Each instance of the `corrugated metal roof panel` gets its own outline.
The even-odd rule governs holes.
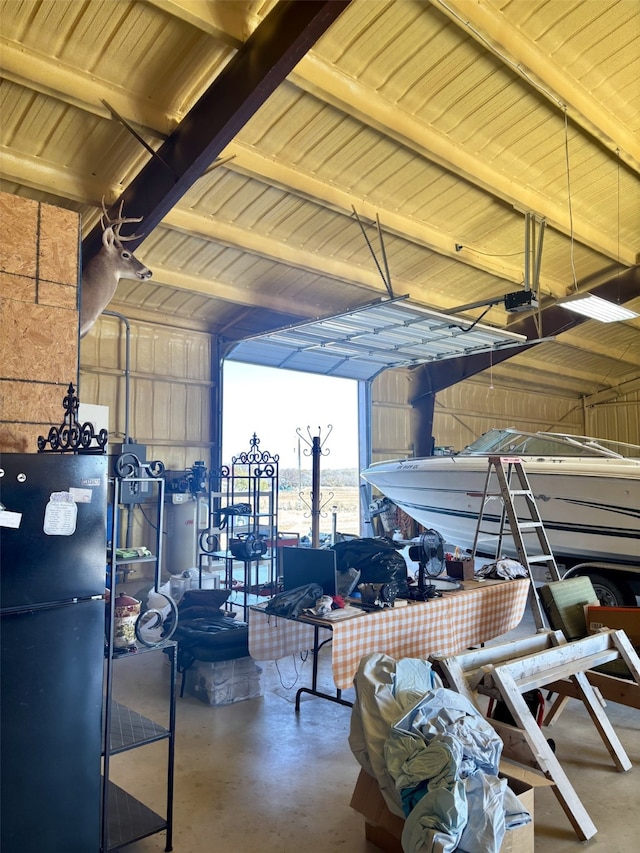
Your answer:
[[[637,49],[640,32],[640,18],[636,2],[595,2],[591,0],[569,3],[544,4],[522,3],[515,0],[488,0],[488,4],[499,10],[506,20],[515,26],[543,51],[549,53],[564,72],[578,81],[600,102],[614,108],[631,130],[640,131],[640,105],[637,88],[640,77],[640,54]]]

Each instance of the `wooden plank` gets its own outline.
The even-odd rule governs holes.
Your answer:
[[[488,718],[487,720],[492,726],[503,742],[503,750],[502,755],[510,760],[534,769],[542,773],[542,778],[552,781],[550,776],[542,770],[531,749],[531,745],[525,736],[522,730],[512,725]]]
[[[587,679],[585,673],[581,672],[575,674],[572,679],[577,687],[593,721],[619,772],[624,772],[630,770],[632,765],[624,749],[594,692],[593,688]]]
[[[577,669],[589,668],[593,665],[591,661],[596,660],[600,663],[604,663],[614,659],[618,656],[611,636],[612,632],[602,632],[539,653],[518,658],[509,663],[509,673],[519,685],[529,684],[538,686],[544,683],[544,673],[554,671],[547,681],[556,680],[565,677],[561,674],[564,669],[568,675],[572,674],[571,667],[575,665]],[[586,668],[581,665],[584,661],[590,662]]]
[[[436,669],[440,674],[447,686],[464,696],[479,710],[476,694],[470,688],[468,684],[463,670],[456,656],[436,659],[436,655],[431,657],[436,665]]]
[[[585,674],[595,693],[604,707],[607,701],[619,703],[640,710],[640,685],[629,680],[593,671],[587,671]],[[580,693],[570,679],[545,684],[545,688],[563,698],[581,699]],[[548,725],[546,719],[544,725]]]
[[[640,679],[639,674],[640,662],[636,651],[622,632],[615,632],[612,636],[614,643],[630,672],[632,680],[591,670],[586,672],[587,678],[596,691],[606,700],[620,703],[640,710]],[[574,686],[568,680],[557,685],[559,694],[546,716],[543,724],[549,726],[553,725],[566,705],[569,698],[580,698]],[[556,685],[548,684],[549,689],[555,690]],[[555,632],[556,637],[561,632]]]
[[[596,690],[596,687],[606,700],[623,704],[636,709],[640,710],[640,683],[636,683],[628,680],[600,673],[589,671],[586,674],[589,681]]]
[[[537,672],[529,672],[515,680],[522,691],[538,688],[546,685],[554,681],[559,681],[570,677],[577,671],[583,672],[618,659],[619,655],[615,649],[608,649],[586,656],[581,659],[571,659],[554,666],[543,667]]]
[[[488,719],[503,741],[505,755],[519,763],[539,769],[551,782],[556,796],[580,839],[589,840],[597,830],[541,731],[521,694],[525,690],[546,685],[559,695],[547,718],[553,722],[570,697],[581,699],[586,707],[618,771],[625,772],[631,768],[631,763],[603,709],[605,703],[597,688],[603,685],[605,693],[612,693],[617,698],[640,702],[640,660],[624,632],[607,631],[568,643],[561,632],[541,631],[535,636],[511,643],[471,651],[452,657],[432,656],[433,663],[450,687],[463,694],[478,707],[478,693],[502,698],[515,721],[514,726]],[[637,684],[589,671],[593,665],[624,658]]]
[[[507,776],[512,779],[517,779],[534,788],[552,786],[552,782],[538,770],[532,770],[506,759],[502,757],[499,763],[499,771],[501,775]]]
[[[596,665],[623,657],[635,678],[640,672],[640,661],[628,639],[622,632],[608,631],[568,643],[560,632],[545,631],[518,642],[475,650],[451,657],[433,656],[432,660],[451,688],[463,694],[478,707],[477,694],[500,696],[516,722],[513,726],[493,720],[488,720],[504,742],[504,754],[515,761],[539,769],[552,782],[554,793],[579,838],[585,842],[597,832],[596,828],[540,729],[521,694],[526,689],[545,685],[562,694],[548,714],[552,721],[571,695],[582,700],[618,770],[623,772],[631,769],[631,763],[603,709],[604,702],[588,679],[585,671]]]
[[[637,653],[625,632],[621,630],[611,632],[612,640],[630,671],[631,676],[637,684],[640,684],[640,659]]]
[[[586,677],[604,706],[604,700],[615,702],[640,710],[640,677],[638,677],[638,655],[626,636],[623,632],[615,632],[612,636],[613,641],[628,667],[633,680],[598,672],[593,670],[586,671]],[[544,726],[550,726],[554,724],[570,698],[581,699],[578,689],[569,679],[544,685],[550,690],[558,694],[547,714],[544,721]]]
[[[505,661],[540,652],[553,646],[551,635],[557,635],[561,642],[566,642],[561,632],[554,632],[545,630],[528,637],[503,643],[486,646],[456,655],[456,659],[464,671],[476,670],[490,663],[495,664]],[[440,660],[441,656],[434,655],[433,659]]]
[[[519,660],[502,664],[492,669],[487,675],[491,682],[486,689],[483,685],[479,686],[480,692],[497,687],[502,695],[503,700],[511,710],[509,702],[512,698],[504,695],[502,685],[506,673],[516,687],[520,699],[520,691],[549,684],[554,677],[555,670],[561,670],[566,676],[570,667],[575,668],[570,678],[589,713],[619,772],[631,769],[631,763],[610,722],[604,713],[602,706],[596,695],[583,670],[590,668],[587,663],[600,655],[596,654],[585,654],[584,659],[564,663],[560,666],[548,668],[545,672],[533,672],[539,667],[531,665],[528,669],[525,677],[517,680],[513,674],[514,670],[521,671]],[[589,645],[578,641],[568,645],[587,649]],[[608,634],[596,635],[601,640],[612,641],[612,637]],[[537,656],[543,659],[549,656],[544,652]],[[567,646],[556,650],[564,652]]]
[[[518,729],[520,729],[538,766],[553,782],[553,791],[579,838],[584,841],[594,836],[597,830],[591,819],[533,717],[526,703],[520,694],[518,686],[506,665],[495,668],[493,676],[500,688],[502,696],[514,719]]]
[[[558,695],[546,715],[543,721],[543,726],[550,727],[555,723],[566,706],[570,697],[567,695]]]

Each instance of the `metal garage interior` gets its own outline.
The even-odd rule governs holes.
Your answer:
[[[442,312],[512,293],[533,285],[540,308],[508,314],[500,302],[456,314],[462,327],[476,322],[547,341],[504,360],[486,353],[469,366],[428,364],[374,381],[373,459],[422,451],[431,434],[429,408],[435,406],[434,443],[461,447],[493,425],[554,429],[639,442],[640,321],[601,324],[556,306],[557,299],[585,289],[639,310],[640,192],[638,178],[638,17],[635,3],[395,2],[310,3],[306,22],[297,20],[295,5],[263,2],[2,3],[2,190],[80,212],[84,263],[95,251],[101,200],[114,212],[123,199],[125,216],[144,216],[131,247],[154,274],[148,282],[121,281],[110,307],[132,322],[131,431],[172,467],[182,467],[217,450],[216,396],[217,362],[231,342],[317,318],[337,315],[394,295]],[[82,401],[109,404],[122,393],[119,320],[103,317],[81,346]],[[173,435],[155,425],[148,413],[171,407]],[[388,269],[388,289],[365,239],[366,233],[384,274],[378,220]],[[418,412],[412,430],[401,404]],[[109,431],[123,433],[122,417]]]
[[[637,0],[362,0],[290,2],[283,0],[0,0],[0,192],[79,213],[84,265],[99,251],[101,201],[113,217],[123,201],[125,217],[143,217],[128,245],[154,273],[148,281],[121,280],[108,308],[81,343],[79,392],[82,402],[110,406],[110,433],[120,440],[126,431],[170,468],[183,469],[199,459],[220,463],[221,364],[224,358],[288,367],[294,358],[308,371],[351,376],[362,382],[363,424],[367,461],[424,453],[434,444],[460,448],[493,426],[573,432],[640,444],[640,318],[607,324],[579,316],[558,301],[587,291],[640,314],[640,13]],[[185,700],[179,707],[175,849],[188,853],[201,850],[374,851],[348,804],[357,769],[346,745],[349,714],[337,706],[308,708],[296,719],[287,689],[298,673],[270,671],[279,684],[272,698],[213,710]],[[599,831],[589,848],[609,853],[633,849],[638,830],[633,775],[614,773],[579,708],[557,723],[558,750],[594,811]],[[399,323],[399,356],[387,358],[353,339],[357,326],[335,341],[304,338],[304,330],[362,316],[369,309],[379,336]],[[575,851],[580,845],[546,790],[536,800],[536,853]],[[614,705],[609,714],[635,765],[640,761],[637,712]],[[426,335],[414,336],[404,310],[434,318]],[[126,771],[154,789],[154,764]],[[161,837],[134,843],[132,851],[162,850]],[[124,383],[125,325],[130,329],[130,362]],[[325,362],[327,344],[346,357]],[[147,701],[157,700],[152,677]]]

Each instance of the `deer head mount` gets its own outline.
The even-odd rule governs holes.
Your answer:
[[[122,245],[128,240],[139,239],[140,235],[135,234],[126,236],[120,235],[120,228],[125,224],[142,222],[142,218],[128,218],[122,216],[124,200],[120,204],[118,216],[115,220],[110,220],[103,199],[102,204],[102,214],[100,220],[103,230],[101,251],[84,266],[82,274],[80,324],[80,338],[84,337],[93,326],[97,318],[111,301],[121,278],[147,280],[153,273]]]

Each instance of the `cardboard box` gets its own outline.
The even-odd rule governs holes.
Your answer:
[[[210,662],[196,660],[186,673],[185,685],[188,694],[211,706],[221,706],[264,696],[264,688],[261,669],[250,656],[238,659]]]
[[[632,645],[636,648],[640,647],[640,607],[614,607],[594,605],[587,605],[585,610],[587,630],[591,635],[603,629],[613,629],[624,630]]]
[[[386,853],[402,853],[401,837],[404,825],[404,818],[394,814],[389,810],[380,791],[376,780],[361,769],[353,794],[350,805],[365,817],[365,838]],[[532,816],[531,823],[506,832],[499,853],[534,853],[534,797],[532,784],[524,776],[528,771],[523,771],[520,778],[504,774],[508,780],[509,787],[515,792],[522,804]]]
[[[475,561],[471,558],[467,558],[460,560],[445,560],[445,566],[447,575],[452,578],[467,580],[473,580],[475,576]]]

